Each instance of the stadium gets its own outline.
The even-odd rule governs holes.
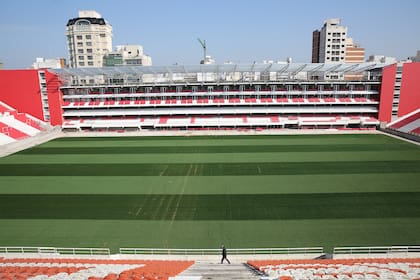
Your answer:
[[[420,63],[386,64],[329,64],[319,63],[255,64],[144,66],[0,71],[0,147],[0,217],[2,228],[0,237],[0,279],[178,279],[319,279],[420,279],[420,172],[420,97]],[[220,247],[226,245],[232,265],[215,267],[220,260]]]

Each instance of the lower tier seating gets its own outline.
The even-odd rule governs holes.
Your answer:
[[[404,116],[389,124],[389,128],[400,131],[406,133],[410,133],[420,135],[420,109],[416,110],[411,113]]]
[[[225,127],[234,128],[316,128],[320,127],[325,128],[337,128],[341,129],[350,128],[369,127],[373,128],[380,123],[376,118],[369,116],[312,115],[308,116],[260,115],[199,115],[187,116],[181,115],[171,116],[166,115],[162,116],[132,117],[113,117],[91,118],[82,119],[78,118],[73,118],[65,120],[63,124],[63,128],[68,129],[120,129],[130,128],[137,129],[169,129],[173,128],[184,129],[225,128]]]
[[[0,106],[1,110],[0,115],[0,145],[11,143],[25,138],[33,136],[39,133],[44,130],[41,126],[41,124],[45,124],[44,122],[24,113],[20,113],[11,107],[4,103],[0,102]]]
[[[141,260],[120,260],[98,259],[71,259],[49,258],[0,258],[0,279],[5,280],[12,280],[16,279],[23,280],[29,279],[33,280],[50,279],[76,279],[99,280],[114,280],[145,279],[152,280],[166,279],[177,275],[191,266],[195,262],[189,261],[163,261]]]
[[[344,259],[322,260],[278,260],[256,261],[248,261],[248,264],[267,275],[272,279],[292,280],[295,279],[356,279],[413,279],[420,280],[420,258],[369,258],[367,259]]]

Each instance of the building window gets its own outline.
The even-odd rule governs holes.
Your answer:
[[[93,56],[87,56],[88,61],[89,60],[93,60]]]
[[[93,52],[92,49],[87,49],[87,51],[86,49],[87,53],[92,53]]]
[[[84,60],[84,56],[78,56],[79,61],[80,60]]]
[[[82,35],[79,35],[75,37],[79,40],[82,40],[83,39]]]
[[[80,54],[84,53],[83,49],[78,49],[78,53]]]
[[[94,66],[93,61],[88,61],[88,65],[91,66],[93,66],[93,64]]]
[[[327,41],[331,41],[330,37],[329,39],[328,37]]]
[[[106,34],[102,33],[100,35],[101,38],[105,38],[106,36]]]
[[[85,66],[85,63],[83,62],[79,62],[79,66]]]
[[[87,35],[84,37],[88,40],[92,39],[91,38],[91,35]]]
[[[77,47],[83,47],[83,42],[78,42],[77,45]]]
[[[86,46],[92,46],[92,42],[88,41],[90,42],[86,42]]]

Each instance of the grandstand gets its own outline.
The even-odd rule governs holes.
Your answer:
[[[380,70],[383,65],[369,64],[340,64],[336,65],[320,64],[256,64],[252,65],[215,65],[152,67],[99,68],[54,70],[64,82],[62,88],[63,130],[171,130],[258,129],[289,128],[336,128],[340,129],[355,128],[374,128],[379,124],[378,117],[380,83]],[[365,81],[336,81],[318,80],[320,73],[349,73],[365,73]]]

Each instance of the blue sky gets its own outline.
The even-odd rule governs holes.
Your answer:
[[[148,1],[134,0],[0,0],[0,61],[4,63],[6,68],[27,68],[34,62],[36,57],[67,57],[65,26],[68,20],[77,16],[78,10],[91,9],[98,11],[113,27],[113,45],[126,44],[143,44],[146,53],[152,56],[154,65],[197,64],[202,57],[202,50],[196,38],[206,39],[209,53],[219,64],[229,60],[238,63],[249,63],[265,60],[284,60],[288,57],[292,57],[294,62],[309,62],[311,57],[311,38],[313,30],[321,28],[325,19],[337,17],[342,19],[342,24],[348,26],[350,36],[366,50],[366,55],[381,54],[401,59],[414,55],[420,48],[420,0],[354,0],[350,1],[336,0],[288,0],[155,0]]]

